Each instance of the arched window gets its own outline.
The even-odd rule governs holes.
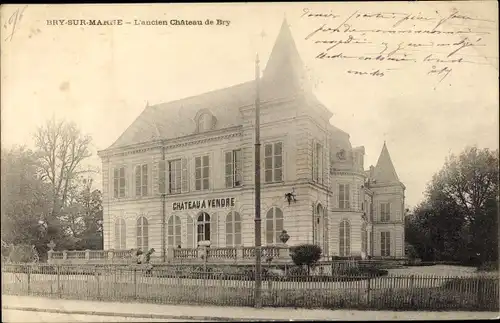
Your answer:
[[[210,240],[210,216],[207,212],[203,212],[199,214],[197,221],[197,242]]]
[[[142,249],[140,250],[146,251],[149,249],[148,242],[148,222],[146,218],[142,216],[138,218],[137,223],[137,248]]]
[[[193,219],[191,216],[187,216],[186,227],[187,225],[187,236],[186,234],[187,242],[187,247],[189,248],[193,248],[194,244],[194,236],[195,228],[194,224]]]
[[[266,244],[275,244],[281,242],[279,237],[284,227],[283,218],[283,212],[278,207],[273,207],[267,212],[266,219]]]
[[[124,219],[118,218],[120,219],[116,219],[115,224],[115,249],[118,250],[125,250],[126,248],[126,224]]]
[[[232,211],[227,215],[226,220],[226,246],[241,246],[241,218],[239,213]]]
[[[198,121],[198,131],[201,132],[211,130],[213,127],[213,116],[210,114],[206,112],[199,116]]]
[[[361,229],[361,241],[362,245],[361,246],[361,250],[366,256],[367,250],[367,232],[366,225],[367,224],[363,223]]]
[[[348,221],[345,220],[340,223],[339,232],[339,253],[341,257],[345,257],[350,256],[350,225]]]
[[[176,247],[182,244],[181,239],[181,222],[180,218],[176,215],[172,215],[169,219],[167,223],[168,228],[167,233],[167,238],[168,244],[167,242],[168,247]]]

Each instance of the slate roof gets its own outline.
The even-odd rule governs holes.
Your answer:
[[[208,109],[217,119],[216,130],[242,124],[239,107],[254,105],[256,91],[254,79],[250,81],[225,88],[178,100],[146,107],[138,117],[108,149],[112,149],[161,139],[171,139],[195,133],[196,126],[194,118],[201,109]],[[298,52],[289,27],[285,18],[282,24],[280,31],[261,79],[260,94],[261,101],[285,98],[295,94],[302,90],[310,90],[303,63]]]
[[[389,153],[385,141],[382,150],[376,165],[374,169],[373,178],[378,183],[389,183],[400,182],[394,166]]]

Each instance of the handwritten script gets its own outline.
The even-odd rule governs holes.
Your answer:
[[[354,76],[382,78],[391,75],[394,71],[403,70],[411,66],[416,66],[427,75],[436,78],[438,84],[448,77],[462,64],[491,65],[487,56],[480,50],[488,45],[487,39],[496,26],[495,21],[467,15],[456,9],[443,13],[436,11],[430,13],[414,12],[369,12],[358,10],[342,15],[332,11],[318,12],[304,7],[301,17],[316,26],[306,35],[305,40],[312,44],[316,53],[315,58],[319,60],[332,61],[357,62],[349,65],[345,72]]]
[[[27,5],[23,7],[15,9],[13,13],[9,15],[9,17],[5,23],[4,22],[3,28],[7,35],[7,37],[3,39],[5,40],[3,41],[10,41],[13,39],[14,35],[18,29],[20,23],[23,17],[23,14],[27,7]]]

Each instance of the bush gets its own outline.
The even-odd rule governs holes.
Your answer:
[[[312,244],[303,244],[291,248],[291,256],[294,263],[298,266],[303,266],[303,265],[307,266],[307,273],[309,274],[311,266],[314,266],[321,257],[322,251],[320,247],[316,245]]]

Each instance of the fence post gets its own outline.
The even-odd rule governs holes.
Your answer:
[[[134,271],[133,269],[134,275],[134,299],[137,299],[137,270],[134,266]]]
[[[367,283],[367,306],[370,307],[371,301],[371,276],[368,276]]]
[[[61,294],[60,276],[60,266],[58,265],[56,265],[57,281],[57,289],[59,298],[61,298],[62,295]]]
[[[97,294],[96,296],[99,301],[100,299],[100,289],[99,274],[97,268],[98,267],[95,267],[94,272],[95,277],[96,281],[97,289]]]
[[[483,295],[483,280],[480,276],[478,279],[477,290],[477,308],[479,309],[483,309],[484,305]]]
[[[31,266],[27,265],[27,292],[29,296],[31,292]]]
[[[410,304],[412,307],[413,309],[414,299],[413,295],[414,287],[414,277],[413,273],[410,277],[410,282],[409,280],[410,284],[409,288],[410,290]]]

